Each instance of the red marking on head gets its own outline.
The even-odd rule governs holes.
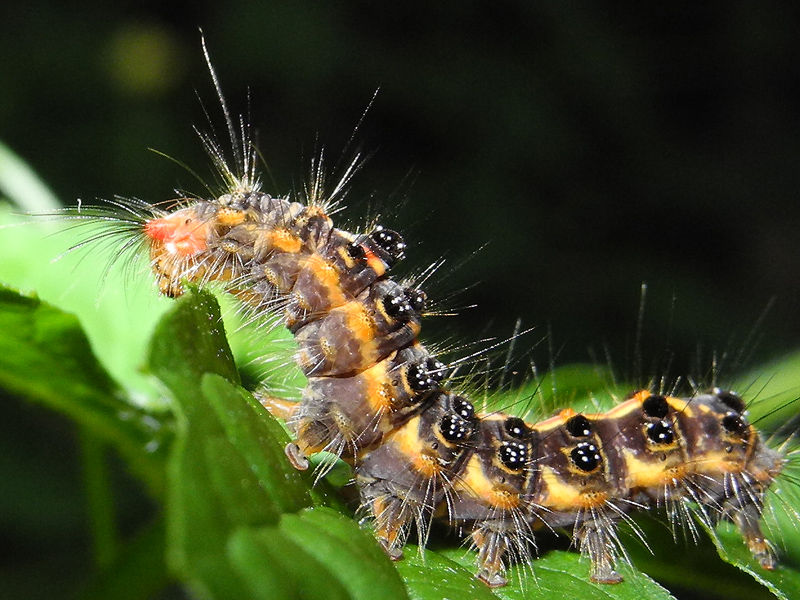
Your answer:
[[[146,222],[144,226],[144,233],[153,240],[159,241],[163,241],[170,235],[170,231],[174,230],[173,226],[165,219],[161,218],[157,218]]]
[[[167,252],[184,256],[191,256],[207,250],[208,222],[198,220],[189,215],[186,211],[181,211],[169,216],[150,220],[144,226],[144,233],[153,240],[161,243]]]

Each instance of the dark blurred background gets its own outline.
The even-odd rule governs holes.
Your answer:
[[[789,2],[570,3],[555,1],[400,3],[348,2],[108,2],[28,0],[2,3],[0,15],[0,139],[21,155],[66,203],[123,195],[158,201],[172,197],[173,188],[204,192],[188,171],[146,149],[151,147],[178,159],[210,179],[207,159],[191,127],[208,128],[201,101],[218,127],[223,123],[200,47],[201,27],[232,111],[249,112],[270,174],[264,177],[266,190],[284,194],[302,185],[321,146],[332,170],[340,172],[358,149],[372,156],[354,181],[343,220],[354,224],[380,212],[383,223],[404,233],[411,246],[401,273],[418,272],[442,255],[448,261],[427,286],[449,308],[477,304],[457,317],[426,322],[426,331],[457,341],[510,334],[517,319],[537,330],[518,345],[530,348],[549,331],[560,364],[609,353],[616,369],[631,370],[642,283],[649,286],[643,341],[653,354],[675,356],[673,376],[688,370],[699,347],[724,350],[753,343],[747,337],[772,299],[777,300],[761,326],[756,362],[797,347],[800,342],[800,244],[800,168],[800,37],[797,32],[800,4]],[[544,343],[532,351],[536,361],[547,363],[551,352]]]
[[[233,112],[249,112],[271,175],[265,176],[267,190],[285,193],[305,182],[313,156],[324,146],[329,167],[344,166],[357,149],[373,155],[355,180],[344,218],[358,223],[366,212],[403,232],[412,246],[403,272],[417,271],[440,256],[449,258],[441,273],[474,254],[464,267],[431,286],[435,297],[471,286],[447,305],[478,305],[444,327],[470,339],[484,327],[501,336],[519,319],[544,331],[550,324],[561,362],[586,359],[588,346],[609,345],[613,358],[623,361],[635,332],[641,283],[650,285],[645,321],[651,344],[669,346],[679,356],[692,352],[698,341],[723,347],[737,331],[744,337],[773,297],[778,301],[765,323],[764,354],[795,347],[800,339],[800,272],[799,133],[800,81],[798,7],[794,3],[692,2],[613,7],[609,3],[517,2],[496,3],[246,2],[136,3],[34,2],[6,2],[0,10],[0,137],[34,167],[65,203],[122,195],[162,201],[177,187],[202,194],[204,188],[176,164],[147,151],[151,147],[180,160],[210,179],[207,160],[191,126],[208,129],[200,100],[219,127],[223,123],[199,45],[201,27]],[[349,147],[347,143],[377,89],[377,96]]]

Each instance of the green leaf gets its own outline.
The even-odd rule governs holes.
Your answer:
[[[93,224],[94,228],[86,228],[83,223],[49,217],[11,215],[8,207],[0,205],[0,254],[5,257],[0,266],[0,281],[23,291],[35,290],[38,297],[76,315],[81,322],[96,354],[102,358],[104,366],[127,391],[127,401],[154,412],[166,410],[165,401],[149,377],[141,372],[149,339],[158,319],[172,304],[168,298],[158,297],[148,272],[147,256],[126,257],[109,270],[110,259],[125,239],[114,240],[109,224]],[[99,233],[104,233],[103,241],[72,252],[67,250]]]
[[[636,525],[640,535],[646,540],[647,546],[628,528],[623,528],[620,536],[623,547],[636,568],[647,573],[663,584],[681,590],[693,590],[699,593],[704,592],[732,600],[766,600],[773,597],[770,593],[749,577],[721,560],[709,536],[700,531],[698,539],[692,539],[689,531],[676,524],[677,540],[667,525],[665,515],[656,511],[636,516]]]
[[[371,600],[376,598],[395,599],[407,598],[403,583],[392,564],[370,532],[361,529],[354,520],[322,506],[282,517],[281,528],[288,537],[300,545],[339,580],[353,599]]]
[[[249,592],[245,597],[261,600],[308,600],[319,599],[346,600],[350,597],[341,582],[302,548],[295,543],[277,527],[257,529],[239,529],[233,534],[229,548],[229,555],[233,566],[248,588]]]
[[[588,577],[589,567],[588,561],[584,560],[576,553],[553,551],[534,561],[531,566],[536,578],[522,587],[511,588],[500,597],[512,599],[534,598],[539,597],[543,599],[557,597],[605,600],[639,600],[644,597],[653,600],[668,600],[672,598],[670,593],[646,575],[624,564],[618,569],[625,579],[622,583],[610,585],[591,582]],[[530,595],[525,595],[524,586],[530,590]]]
[[[474,553],[459,549],[451,549],[436,551],[426,550],[422,556],[411,545],[406,551],[406,559],[398,563],[398,568],[406,580],[411,597],[417,600],[432,600],[445,597],[496,598],[519,600],[562,598],[580,598],[584,600],[639,600],[643,598],[658,600],[670,600],[672,596],[650,578],[630,568],[622,568],[625,582],[615,585],[594,584],[588,578],[589,564],[575,553],[554,551],[525,564],[515,565],[508,572],[509,585],[501,588],[489,589],[474,577]]]
[[[398,574],[369,533],[360,529],[354,521],[326,508],[316,508],[282,516],[279,526],[258,530],[238,530],[232,539],[230,554],[238,570],[247,580],[256,598],[351,598],[355,600],[402,600],[407,598],[403,583]]]
[[[498,598],[491,590],[475,578],[470,569],[440,553],[427,550],[423,556],[419,554],[414,546],[409,545],[404,551],[405,558],[397,563],[398,570],[405,581],[411,600],[431,600],[443,598],[468,598],[476,600],[488,600]]]
[[[765,532],[779,547],[779,563],[775,571],[765,571],[752,557],[741,536],[731,523],[721,523],[711,532],[699,518],[697,522],[701,538],[696,541],[690,539],[673,541],[671,531],[653,518],[637,519],[639,528],[645,537],[653,553],[632,543],[630,539],[622,539],[627,551],[637,565],[667,583],[681,588],[707,592],[733,600],[752,600],[772,598],[791,599],[800,597],[800,574],[797,569],[796,559],[780,551],[782,545],[781,532],[775,528],[771,512],[768,508],[764,520]],[[783,523],[783,534],[796,536],[797,521],[795,516],[792,522]]]
[[[218,376],[208,374],[203,378],[202,387],[204,396],[214,410],[228,441],[236,450],[242,459],[247,462],[261,489],[271,497],[270,505],[275,507],[275,519],[284,512],[293,512],[311,504],[311,497],[307,491],[308,481],[289,464],[282,449],[290,440],[285,431],[263,407],[247,391],[235,387]]]
[[[94,435],[112,445],[128,462],[135,474],[145,481],[153,493],[160,494],[164,483],[164,446],[170,437],[169,420],[159,419],[130,405],[122,392],[97,360],[79,323],[75,317],[33,297],[24,296],[7,288],[0,288],[0,383],[4,388],[21,397],[40,403],[65,415],[79,423]]]
[[[726,561],[747,573],[757,581],[771,591],[779,600],[793,600],[800,597],[800,572],[784,564],[779,563],[774,571],[768,571],[762,568],[754,559],[742,541],[742,538],[731,524],[726,523],[719,526],[713,539],[721,557]]]
[[[46,185],[23,160],[4,144],[0,143],[0,193],[14,202],[22,209],[30,212],[54,210],[60,207],[59,201]]]
[[[177,422],[177,438],[170,461],[167,506],[169,560],[172,568],[200,592],[212,598],[247,598],[247,586],[232,570],[226,552],[230,535],[242,526],[255,527],[278,523],[283,510],[295,511],[311,503],[306,484],[297,474],[288,470],[277,436],[285,436],[262,407],[253,403],[248,394],[227,382],[238,378],[225,335],[218,305],[213,296],[205,292],[195,292],[180,298],[157,327],[150,355],[150,367],[172,392]]]
[[[747,400],[752,422],[762,431],[773,431],[800,413],[800,353],[795,353],[763,366],[739,378],[737,389]]]
[[[193,407],[183,402],[190,393],[199,393],[201,377],[207,373],[215,373],[238,384],[238,373],[231,354],[217,300],[208,291],[195,291],[189,292],[177,300],[159,323],[152,338],[148,364],[150,369],[170,390],[178,401],[177,406],[184,409]]]

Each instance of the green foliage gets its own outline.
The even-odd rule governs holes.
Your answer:
[[[115,448],[143,481],[156,491],[164,490],[164,453],[147,449],[157,446],[170,428],[171,416],[156,419],[124,399],[124,395],[97,360],[77,319],[33,297],[23,296],[5,287],[0,292],[0,367],[3,387],[14,394],[43,404],[66,415]]]
[[[97,568],[75,587],[81,598],[146,599],[177,583],[199,599],[404,598],[431,600],[447,597],[494,598],[669,599],[670,594],[644,572],[649,572],[667,585],[735,598],[779,597],[796,598],[800,592],[797,496],[783,492],[767,517],[785,547],[781,565],[775,573],[764,573],[745,552],[738,536],[724,528],[712,536],[722,559],[753,577],[745,576],[718,558],[712,544],[677,546],[664,527],[644,524],[655,559],[631,533],[623,541],[633,563],[622,567],[625,583],[606,587],[588,582],[588,564],[572,551],[547,549],[538,560],[511,568],[509,587],[490,590],[474,578],[474,556],[453,540],[437,539],[424,554],[409,546],[405,560],[391,564],[367,529],[357,523],[339,491],[323,480],[314,486],[313,474],[294,471],[282,453],[288,434],[240,384],[240,376],[223,322],[217,299],[207,291],[193,291],[175,302],[133,306],[129,299],[95,304],[93,299],[76,302],[79,318],[34,295],[0,289],[0,386],[14,397],[46,407],[74,421],[81,433],[88,505],[92,507],[91,533],[95,540]],[[128,536],[117,535],[104,447],[114,450],[158,507]],[[764,378],[777,374],[763,404],[752,407],[773,419],[774,409],[797,411],[797,406],[785,407],[798,383],[796,356],[763,369]],[[568,390],[570,405],[605,391],[602,378],[593,367],[569,367],[555,373],[559,390]],[[31,242],[33,228],[14,228],[2,241],[4,254],[24,248],[33,265],[44,255],[52,257],[52,243]],[[38,274],[19,268],[0,275],[21,285],[68,288],[75,274],[61,270]],[[85,333],[81,324],[96,321],[121,324],[114,335]],[[282,386],[297,375],[291,365],[271,375]],[[124,344],[125,330],[147,339],[147,353],[141,343]],[[267,352],[275,341],[262,339],[253,352]],[[513,404],[531,389],[498,401]]]

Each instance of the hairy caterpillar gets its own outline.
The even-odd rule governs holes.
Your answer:
[[[142,202],[120,200],[117,207],[130,212],[131,242],[145,244],[162,293],[179,296],[187,283],[221,282],[256,314],[276,314],[298,340],[297,363],[310,380],[299,405],[264,395],[263,405],[286,420],[296,437],[286,454],[297,468],[308,468],[307,457],[325,450],[352,463],[365,509],[374,517],[377,536],[391,558],[398,558],[411,528],[424,543],[430,520],[439,516],[468,531],[477,550],[478,577],[490,586],[503,586],[508,554],[527,560],[537,529],[573,528],[578,546],[592,560],[592,580],[609,583],[620,581],[615,524],[637,510],[662,505],[680,516],[694,502],[705,521],[731,520],[738,526],[753,554],[765,568],[773,568],[776,561],[758,526],[764,496],[784,465],[782,456],[764,445],[746,419],[744,402],[733,394],[719,390],[685,399],[640,392],[606,414],[579,414],[567,411],[538,424],[500,413],[478,414],[469,399],[447,388],[447,369],[417,340],[425,301],[424,292],[392,280],[386,273],[406,251],[398,233],[379,227],[361,235],[334,228],[331,218],[332,202],[315,186],[302,201],[265,195],[257,183],[254,154],[245,136],[235,171],[227,165],[217,144],[208,137],[205,142],[229,189],[214,199],[183,198],[166,211]],[[90,209],[82,215],[103,217]]]

